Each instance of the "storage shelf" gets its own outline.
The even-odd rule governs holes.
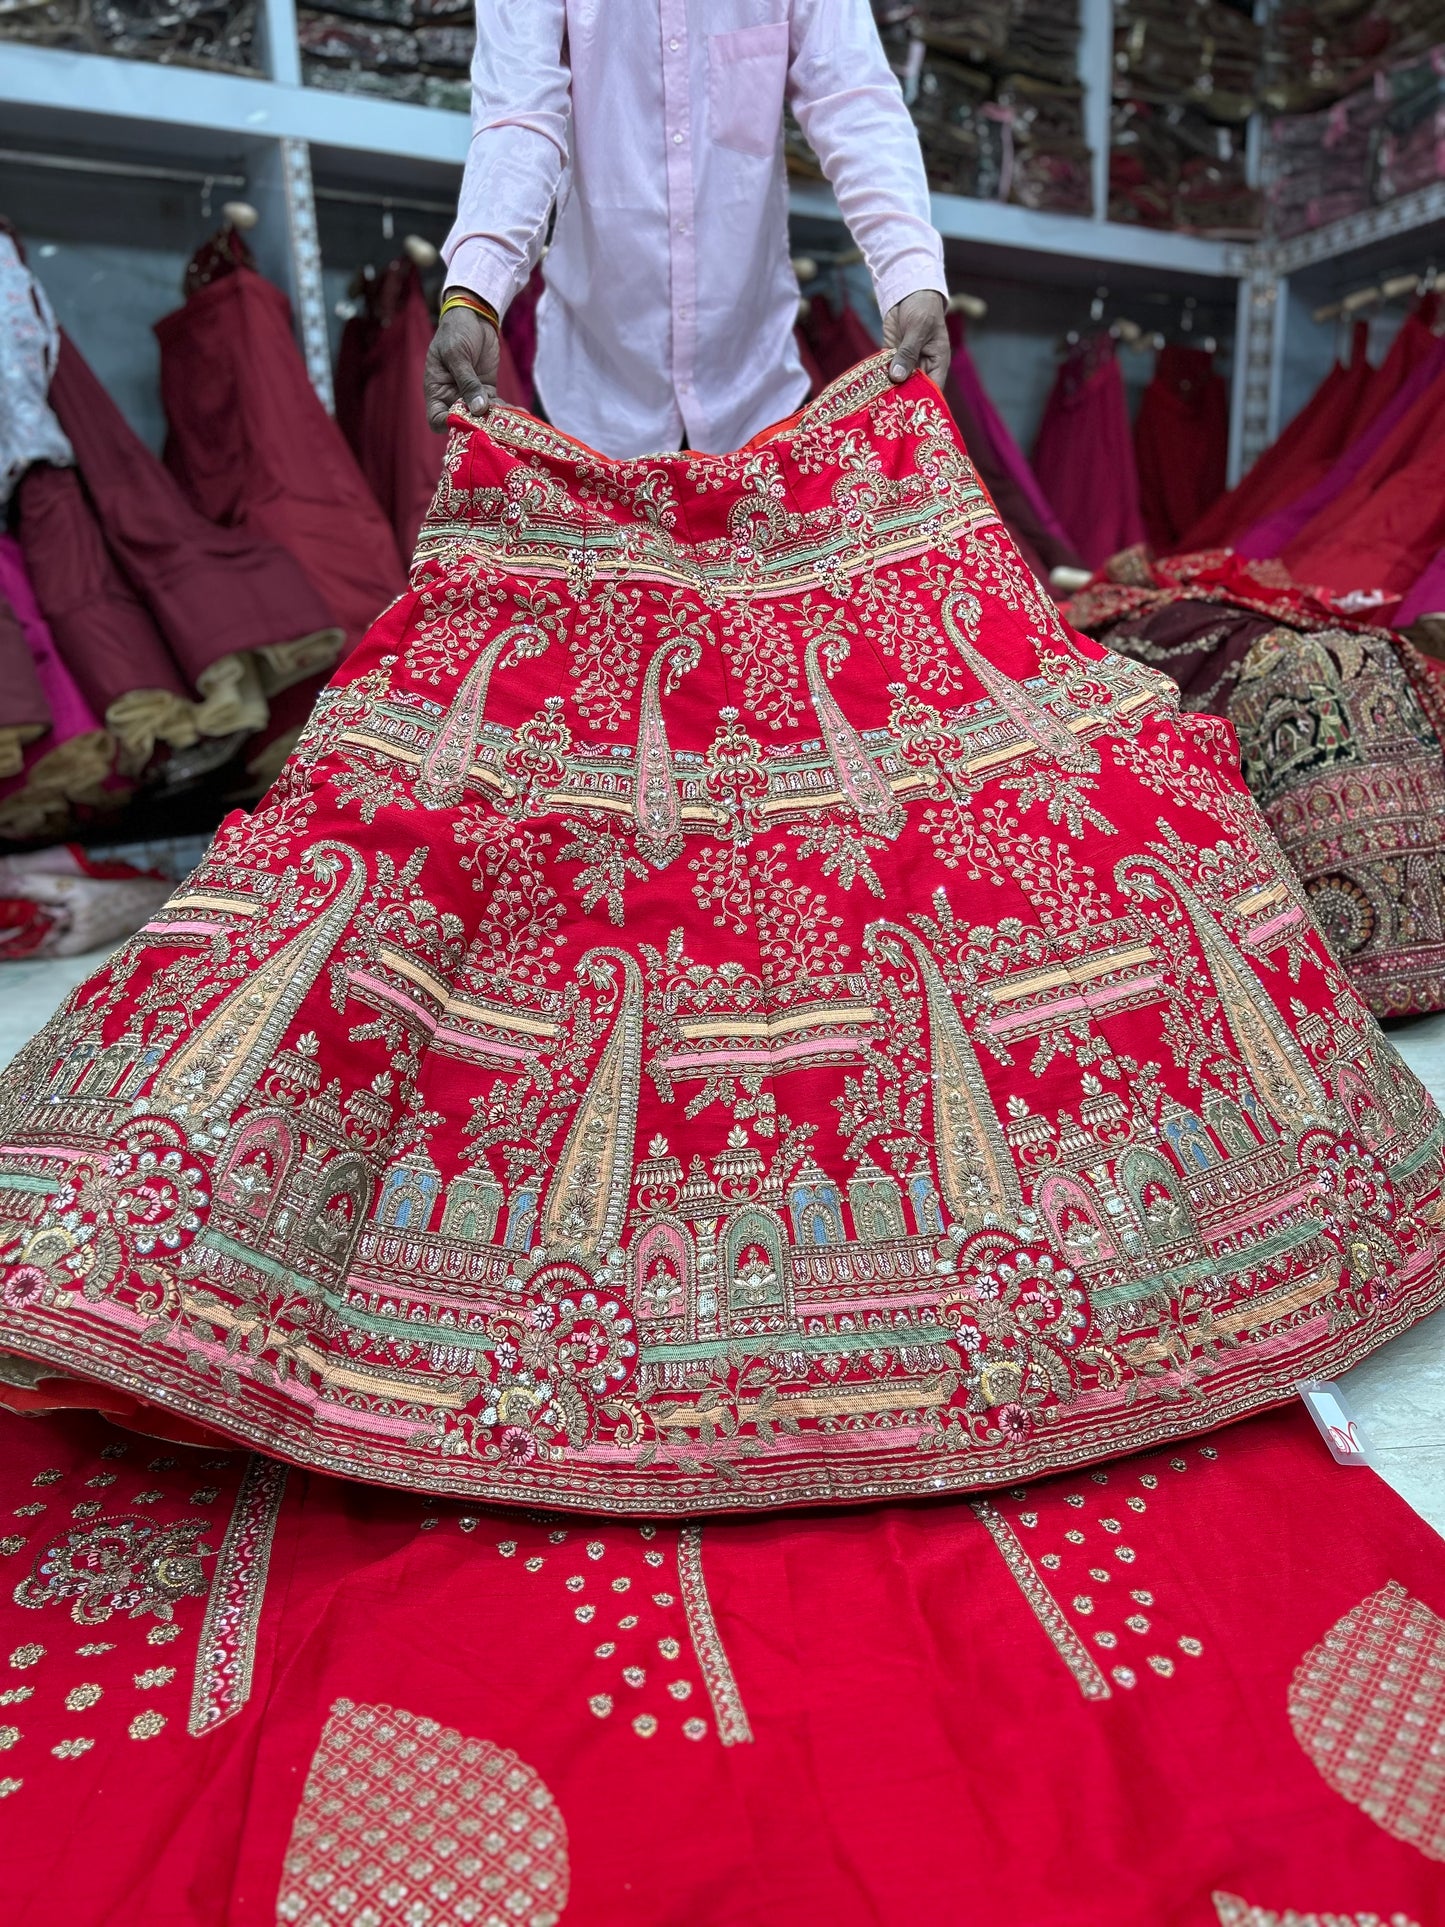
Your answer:
[[[468,150],[470,124],[464,114],[250,77],[0,42],[0,101],[7,136],[27,134],[52,140],[96,140],[153,150],[166,144],[163,129],[227,135],[239,141],[291,138],[326,147],[461,166]]]

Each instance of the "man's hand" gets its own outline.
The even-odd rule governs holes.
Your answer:
[[[951,349],[946,323],[946,301],[936,290],[921,290],[906,297],[887,312],[883,321],[883,347],[894,351],[888,373],[893,382],[902,383],[919,367],[940,387],[945,380],[950,366]]]
[[[473,416],[483,416],[495,398],[499,364],[499,337],[496,328],[474,309],[453,308],[440,321],[428,351],[422,378],[429,425],[436,431],[445,431],[449,409],[460,401]]]

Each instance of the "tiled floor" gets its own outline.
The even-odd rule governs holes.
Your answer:
[[[1344,1388],[1382,1476],[1435,1528],[1445,1534],[1445,1313],[1444,1309],[1385,1348],[1348,1375]],[[81,982],[102,961],[104,952],[76,958],[0,965],[0,1063],[6,1062],[44,1022],[72,987]],[[1390,1026],[1393,1041],[1436,1098],[1445,1105],[1445,1018],[1445,1014]],[[1356,1475],[1342,1468],[1341,1478]]]

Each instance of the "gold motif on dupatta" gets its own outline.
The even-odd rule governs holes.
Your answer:
[[[553,1796],[534,1768],[505,1748],[406,1710],[382,1704],[358,1704],[344,1698],[335,1701],[313,1757],[284,1860],[276,1913],[278,1927],[360,1927],[412,1927],[474,1927],[503,1920],[515,1927],[556,1927],[568,1900],[570,1877],[567,1829]]]
[[[1300,1663],[1288,1690],[1288,1712],[1296,1739],[1328,1783],[1394,1837],[1414,1846],[1429,1859],[1445,1861],[1445,1755],[1440,1742],[1445,1729],[1445,1621],[1393,1580],[1342,1616]]]

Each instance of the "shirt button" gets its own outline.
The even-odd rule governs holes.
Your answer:
[[[682,145],[684,138],[683,133],[679,131],[673,134],[672,138],[675,145]]]
[[[684,221],[677,223],[677,231],[679,235],[686,235],[687,231],[687,225]]]
[[[674,37],[669,40],[669,49],[674,52],[678,51],[680,44],[678,38]]]

